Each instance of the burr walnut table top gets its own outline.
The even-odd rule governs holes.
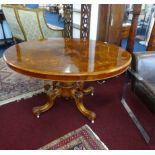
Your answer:
[[[45,79],[49,79],[57,81],[73,81],[71,82],[80,81],[90,81],[110,78],[120,74],[124,72],[128,67],[131,61],[131,55],[126,51],[120,47],[111,44],[105,43],[99,41],[87,40],[86,41],[78,39],[65,39],[50,39],[46,40],[34,41],[23,42],[15,45],[7,49],[3,55],[4,59],[10,68],[20,73],[34,77]]]

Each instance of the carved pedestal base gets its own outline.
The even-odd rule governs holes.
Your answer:
[[[86,108],[83,103],[83,96],[87,94],[89,94],[93,95],[94,90],[93,87],[90,87],[86,89],[84,89],[84,83],[80,82],[54,82],[53,84],[53,88],[50,92],[50,87],[47,86],[44,88],[48,90],[48,102],[45,104],[41,106],[35,107],[33,108],[33,112],[39,119],[40,114],[48,110],[53,107],[54,103],[54,101],[56,98],[57,97],[62,96],[66,98],[68,98],[70,97],[74,99],[77,107],[81,113],[89,119],[93,123],[96,117],[96,114],[93,112],[87,109]]]

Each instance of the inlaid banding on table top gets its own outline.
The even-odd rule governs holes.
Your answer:
[[[7,64],[13,69],[23,74],[30,75],[35,77],[48,79],[55,80],[61,80],[70,81],[71,79],[76,80],[96,80],[115,76],[116,74],[118,75],[125,71],[129,65],[131,61],[131,55],[126,51],[120,47],[110,44],[105,43],[98,41],[89,40],[71,39],[47,39],[49,40],[34,41],[24,42],[13,46],[7,49],[4,54],[4,58]]]
[[[50,85],[45,86],[47,93],[48,97],[48,101],[44,105],[38,106],[33,108],[33,113],[39,118],[41,113],[43,113],[47,111],[53,107],[55,102],[54,102],[56,98],[61,96],[66,97],[70,97],[74,99],[77,107],[81,113],[89,119],[93,124],[96,118],[96,115],[93,111],[89,110],[84,106],[83,101],[83,96],[89,94],[93,95],[94,91],[93,87],[84,88],[84,82],[96,80],[105,79],[116,76],[126,71],[131,61],[131,56],[128,52],[121,48],[117,46],[97,41],[88,40],[72,39],[50,39],[48,40],[34,41],[24,42],[13,46],[7,49],[4,54],[4,58],[9,67],[18,72],[27,75],[44,79],[50,79],[54,81],[52,87],[52,91]]]

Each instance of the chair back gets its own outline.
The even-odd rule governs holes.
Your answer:
[[[17,13],[14,5],[2,5],[2,9],[7,22],[11,30],[13,37],[24,41],[25,40],[27,39],[25,38],[23,30],[20,25],[20,21],[19,21]]]
[[[133,70],[134,70],[142,77],[146,80],[150,82],[155,82],[155,52],[149,52],[147,51],[146,53],[142,52],[133,53],[132,66]]]
[[[21,26],[22,26],[26,36],[27,40],[39,40],[44,39],[44,38],[41,28],[38,15],[38,11],[40,11],[40,9],[36,9],[22,8],[17,8],[17,12],[19,17],[20,23],[21,21]]]
[[[53,38],[57,37],[55,38],[59,37],[63,37],[63,30],[65,29],[56,26],[52,26],[51,24],[51,26],[47,25],[47,23],[45,17],[45,9],[40,9],[40,11],[38,11],[38,13],[40,24],[42,31],[42,32],[44,36],[44,38]]]

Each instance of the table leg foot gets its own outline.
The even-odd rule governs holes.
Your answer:
[[[56,97],[60,95],[60,90],[59,89],[55,89],[50,93],[52,94],[48,94],[48,102],[45,104],[41,106],[34,107],[32,110],[34,115],[38,116],[36,117],[39,118],[40,116],[40,114],[48,110],[53,107],[53,106],[55,102],[54,101]]]
[[[83,103],[82,101],[83,97],[83,92],[73,89],[72,92],[72,97],[75,99],[76,105],[80,112],[85,116],[92,122],[94,122],[95,118],[96,118],[96,114],[93,112],[87,109],[86,108]]]
[[[65,97],[66,99],[73,98],[75,101],[77,107],[80,112],[85,116],[86,116],[93,124],[96,118],[96,114],[92,111],[89,110],[84,106],[83,101],[83,96],[86,95],[91,94],[92,96],[94,92],[94,88],[92,87],[91,87],[84,89],[84,83],[82,82],[74,82],[76,83],[70,82],[60,82],[54,81],[52,87],[49,85],[45,85],[45,89],[48,95],[48,99],[49,98],[47,103],[41,106],[34,107],[33,110],[33,114],[37,116],[37,118],[39,118],[41,113],[45,112],[51,108],[52,108],[54,104],[54,99],[55,101],[56,97],[61,96]]]
[[[93,87],[89,87],[83,90],[84,95],[89,95],[90,93],[93,97],[94,93],[94,88]]]
[[[93,124],[96,122],[93,120],[90,122]]]
[[[41,106],[34,107],[32,110],[34,115],[36,115],[37,118],[39,118],[41,113],[42,113],[50,109],[54,104],[54,102],[47,102],[47,103]]]
[[[37,118],[40,118],[40,115],[38,113]]]

